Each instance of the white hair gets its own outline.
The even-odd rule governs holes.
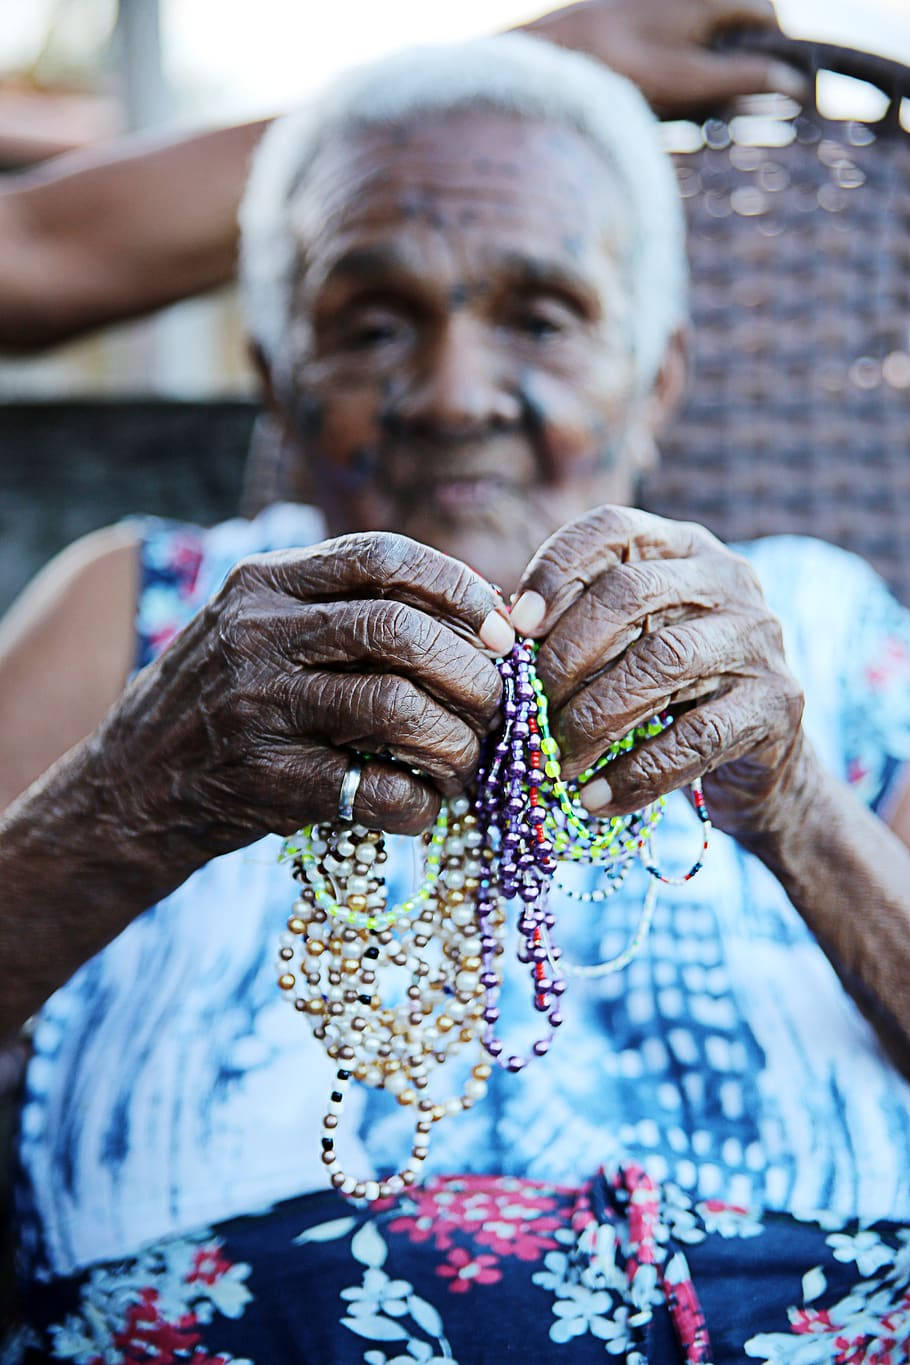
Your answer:
[[[657,122],[637,88],[593,59],[526,35],[508,34],[451,44],[409,49],[344,73],[296,111],[272,124],[255,153],[241,209],[241,291],[247,327],[269,362],[280,356],[289,338],[292,288],[299,247],[293,232],[292,206],[320,145],[336,135],[367,127],[410,123],[422,116],[480,106],[575,128],[604,152],[618,179],[630,222],[633,343],[639,381],[644,388],[654,382],[672,332],[686,319],[687,275],[683,213],[672,164],[661,146]]]

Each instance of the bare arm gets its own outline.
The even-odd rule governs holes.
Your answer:
[[[136,912],[122,891],[115,897],[99,878],[99,852],[87,861],[84,841],[87,831],[109,842],[108,857],[117,847],[117,836],[105,831],[102,800],[111,800],[113,792],[92,782],[84,738],[96,728],[122,691],[133,663],[137,559],[136,532],[120,525],[96,532],[71,545],[51,562],[22,593],[0,624],[0,957],[4,983],[2,997],[11,1012],[0,1026],[0,1037],[26,1017],[36,1001],[28,978],[48,956],[59,958],[60,982],[90,953],[98,935],[114,936]],[[30,796],[17,800],[34,781]],[[35,780],[50,768],[42,783]]]
[[[846,987],[872,1023],[896,1065],[910,1077],[910,852],[903,841],[856,798],[849,788],[822,769],[809,752],[802,760],[794,808],[788,808],[786,822],[752,840],[738,836],[775,874],[828,955]]]
[[[92,735],[69,751],[0,815],[0,966],[5,984],[0,1000],[0,1041],[14,1031],[83,963],[126,927],[141,911],[176,887],[195,867],[185,847],[178,859],[164,829],[138,818],[127,820],[142,775],[140,768],[122,769],[106,761],[103,737]]]
[[[268,122],[261,121],[177,140],[153,143],[139,139],[111,145],[102,151],[66,154],[40,169],[8,178],[0,194],[0,349],[23,352],[59,342],[91,328],[145,313],[229,281],[234,275],[237,237],[236,215],[251,153]]]

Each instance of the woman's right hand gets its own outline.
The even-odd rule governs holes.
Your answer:
[[[353,751],[381,756],[366,761],[353,809],[357,821],[393,832],[416,833],[432,822],[442,794],[454,794],[468,783],[477,765],[480,741],[494,719],[500,703],[500,677],[487,652],[505,653],[514,638],[493,588],[465,565],[423,545],[391,532],[349,535],[305,549],[251,557],[236,566],[217,595],[159,658],[136,678],[95,736],[95,752],[116,791],[124,827],[144,836],[160,828],[163,849],[195,846],[199,863],[272,832],[287,835],[304,823],[336,818],[341,784]]]

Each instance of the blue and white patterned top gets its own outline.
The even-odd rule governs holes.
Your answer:
[[[631,1158],[696,1195],[779,1209],[910,1219],[910,1086],[895,1073],[816,942],[769,872],[728,838],[716,833],[704,871],[684,887],[662,888],[652,932],[641,955],[621,975],[571,985],[564,1002],[565,1022],[548,1057],[516,1076],[495,1072],[486,1101],[436,1129],[427,1170],[512,1173],[565,1183],[585,1177],[598,1162]],[[246,1212],[324,1185],[318,1129],[334,1067],[275,986],[275,949],[294,891],[274,837],[213,861],[129,927],[50,999],[38,1021],[21,1127],[21,1229],[26,1259],[57,1272],[131,1252],[146,1241]],[[779,536],[744,547],[783,626],[789,659],[807,694],[806,728],[824,763],[881,811],[910,752],[910,619],[863,561],[815,540]],[[230,566],[247,553],[312,543],[324,533],[313,510],[281,504],[252,522],[234,520],[211,531],[144,522],[143,581],[138,618],[141,662],[153,655],[217,588]],[[347,1170],[366,1173],[399,1167],[410,1148],[412,1116],[388,1097],[353,1086],[338,1151]],[[604,906],[558,903],[560,940],[570,958],[589,962],[618,952],[638,922],[645,873]],[[668,869],[688,866],[700,842],[696,818],[682,795],[673,796],[659,834],[659,858]],[[506,985],[502,1018],[528,1019],[526,974],[514,964]],[[403,892],[413,863],[404,849],[389,859],[391,890]],[[591,873],[571,867],[580,886]]]

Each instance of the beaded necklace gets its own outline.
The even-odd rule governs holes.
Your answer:
[[[301,887],[280,942],[278,984],[338,1066],[322,1126],[322,1157],[331,1185],[350,1197],[370,1201],[395,1195],[418,1179],[436,1122],[465,1110],[484,1097],[494,1064],[514,1073],[547,1053],[562,1021],[561,1002],[569,976],[601,976],[624,968],[643,944],[654,914],[658,884],[687,882],[703,864],[711,826],[700,782],[692,783],[694,806],[701,822],[702,844],[698,859],[682,877],[663,874],[654,857],[654,833],[664,809],[664,797],[637,813],[604,819],[591,816],[579,800],[582,786],[622,753],[658,735],[673,722],[667,711],[630,731],[572,784],[563,780],[546,697],[535,668],[536,642],[521,639],[497,664],[503,682],[502,724],[485,745],[472,792],[442,803],[435,824],[419,838],[423,868],[416,890],[400,904],[389,906],[383,868],[387,858],[384,835],[357,824],[319,823],[285,841],[281,854]],[[562,860],[596,865],[604,874],[603,886],[578,898],[599,903],[616,893],[636,860],[651,874],[641,919],[620,955],[594,966],[563,963],[547,893]],[[414,1144],[405,1167],[387,1179],[360,1181],[341,1169],[335,1135],[351,1079],[386,1090],[415,1112]],[[531,1001],[543,1027],[526,1056],[509,1052],[497,1031],[507,919],[505,903],[517,902],[518,960],[529,968]],[[475,1058],[459,1092],[441,1096],[436,1083],[441,1067],[467,1049]]]

